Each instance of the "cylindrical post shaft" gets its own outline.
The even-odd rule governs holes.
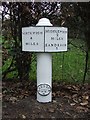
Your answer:
[[[49,85],[51,89],[52,89],[52,55],[49,53],[38,53],[37,56],[37,86],[39,86],[41,84],[45,84]],[[52,90],[51,90],[49,94],[45,96],[39,94],[37,90],[37,100],[40,102],[51,102],[52,100]],[[44,88],[40,89],[42,90],[46,89]]]

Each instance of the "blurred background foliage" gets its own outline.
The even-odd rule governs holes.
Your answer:
[[[36,80],[36,63],[37,65],[36,57],[36,53],[24,52],[22,50],[22,27],[27,27],[36,25],[39,19],[45,17],[49,19],[53,25],[54,26],[62,27],[60,26],[68,27],[68,51],[66,52],[56,53],[52,53],[53,59],[53,80],[59,81],[72,82],[83,82],[81,83],[89,82],[90,76],[90,2],[83,2],[85,3],[79,2],[70,2],[19,2],[2,2],[1,10],[2,12],[2,33],[0,36],[0,45],[2,42],[2,79],[5,80],[11,79],[28,80]]]

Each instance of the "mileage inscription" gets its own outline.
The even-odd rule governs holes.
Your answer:
[[[37,89],[38,93],[42,96],[46,96],[50,94],[51,90],[51,89],[50,85],[46,84],[41,84],[39,85],[38,85]]]

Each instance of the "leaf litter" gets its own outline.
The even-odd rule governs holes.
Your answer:
[[[53,82],[53,90],[52,92],[53,100],[51,103],[43,104],[37,102],[36,99],[36,82],[29,81],[29,82],[13,82],[9,81],[11,82],[4,82],[2,87],[3,99],[3,118],[11,117],[14,114],[16,118],[20,117],[21,114],[21,118],[25,119],[29,117],[33,118],[51,118],[52,115],[52,118],[68,118],[66,117],[75,118],[86,118],[90,117],[90,85],[88,84],[83,85],[83,89],[81,89],[81,85],[72,85],[63,83],[59,83]],[[12,115],[9,112],[12,110]],[[13,110],[14,108],[16,112],[16,114]],[[5,114],[7,111],[7,115]],[[22,108],[23,106],[23,110]],[[26,114],[23,114],[24,113]]]

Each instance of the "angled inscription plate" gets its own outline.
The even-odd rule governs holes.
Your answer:
[[[54,52],[67,51],[67,28],[61,27],[45,27],[45,52]]]
[[[38,52],[44,52],[44,27],[25,27],[23,28],[22,29],[22,49],[23,51]]]
[[[22,49],[23,51],[38,52],[56,52],[67,51],[67,28],[63,27],[25,27],[23,28],[22,29]]]

